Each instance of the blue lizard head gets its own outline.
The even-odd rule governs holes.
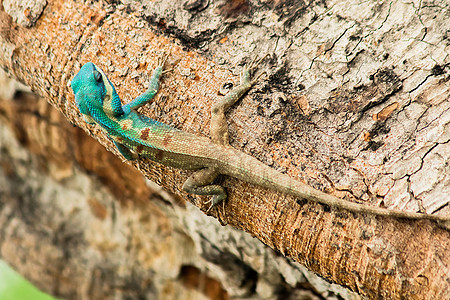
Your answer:
[[[82,114],[87,123],[91,123],[95,122],[105,126],[107,122],[108,118],[123,115],[123,112],[119,96],[117,94],[114,87],[105,74],[101,69],[91,62],[84,64],[80,70],[72,80],[71,86],[75,96],[76,105]]]
[[[85,118],[91,117],[90,108],[101,108],[107,91],[105,85],[102,74],[92,62],[87,62],[89,63],[84,64],[80,70],[72,80],[71,87],[75,95],[75,100],[78,108]]]

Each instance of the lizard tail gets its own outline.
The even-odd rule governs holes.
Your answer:
[[[252,157],[242,152],[236,150],[230,147],[225,151],[228,153],[223,153],[224,160],[219,159],[221,163],[220,173],[234,177],[246,182],[295,196],[296,197],[342,209],[352,212],[407,219],[426,219],[440,221],[450,222],[450,216],[443,216],[386,209],[357,203],[344,200],[318,190],[275,170]]]

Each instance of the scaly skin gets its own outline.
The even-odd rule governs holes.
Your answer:
[[[241,78],[241,84],[213,106],[211,120],[211,140],[178,130],[170,126],[137,113],[135,109],[151,101],[157,92],[165,60],[163,59],[154,71],[147,91],[129,103],[122,106],[120,99],[113,86],[103,71],[91,62],[86,63],[72,80],[71,86],[75,95],[76,103],[86,122],[100,126],[113,141],[123,156],[129,160],[136,159],[140,155],[167,166],[184,169],[197,170],[184,183],[183,190],[200,195],[212,195],[211,206],[216,205],[226,199],[226,193],[222,186],[211,184],[219,174],[231,176],[247,182],[301,198],[354,212],[411,219],[424,219],[450,221],[450,216],[440,216],[399,211],[367,206],[343,200],[315,189],[269,167],[252,157],[229,146],[227,125],[225,117],[225,110],[241,98],[244,93],[250,89],[257,79],[251,79],[251,75],[259,63],[252,62],[250,67],[244,69]]]

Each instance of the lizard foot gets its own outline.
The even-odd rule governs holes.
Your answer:
[[[214,195],[207,201],[203,204],[210,204],[207,210],[206,209],[206,213],[210,213],[208,212],[214,207],[221,202],[222,202],[223,206],[226,198],[226,194],[222,194],[218,195]]]
[[[159,67],[160,68],[164,71],[161,72],[161,76],[162,75],[169,72],[173,71],[173,68],[168,69],[164,69],[164,66],[169,56],[170,55],[165,52],[164,51],[162,55],[158,57],[158,61],[157,68]]]
[[[165,68],[164,67],[164,66],[166,62],[169,55],[165,52],[163,52],[162,55],[161,54],[158,58],[158,59],[157,63],[158,61],[157,67]]]
[[[252,79],[251,78],[252,73],[254,73],[258,68],[261,63],[265,58],[269,56],[269,54],[265,54],[262,58],[258,59],[257,55],[249,65],[245,65],[243,70],[241,74],[241,84],[250,84],[251,86],[255,84],[259,79],[261,77],[266,74],[268,74],[264,71],[257,75]]]

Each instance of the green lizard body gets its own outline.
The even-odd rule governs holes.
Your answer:
[[[426,214],[412,213],[367,206],[343,200],[315,189],[273,169],[254,158],[229,146],[227,125],[225,117],[225,110],[239,100],[245,92],[249,90],[256,80],[251,80],[251,74],[257,66],[253,63],[249,68],[245,68],[241,77],[241,84],[213,106],[211,120],[211,139],[197,136],[177,129],[137,113],[135,109],[151,101],[159,87],[159,78],[163,74],[163,60],[154,71],[147,91],[126,105],[122,105],[120,99],[113,86],[103,71],[92,63],[86,63],[72,80],[71,86],[75,95],[76,104],[87,123],[95,123],[107,133],[123,156],[128,160],[135,159],[138,155],[147,157],[156,162],[172,167],[197,171],[184,182],[183,190],[195,194],[212,196],[211,205],[216,205],[226,199],[226,193],[222,186],[212,183],[218,175],[228,175],[250,183],[312,201],[356,212],[413,219],[450,220],[450,218]]]

